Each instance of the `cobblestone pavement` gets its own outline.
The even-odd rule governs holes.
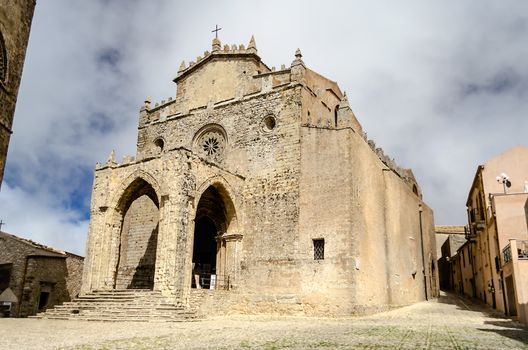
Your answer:
[[[494,312],[487,307],[449,294],[443,294],[438,300],[430,301],[367,317],[341,318],[340,319],[260,316],[237,316],[223,317],[196,322],[174,323],[117,323],[24,319],[0,319],[0,349],[196,349],[389,349],[528,349],[528,329]]]

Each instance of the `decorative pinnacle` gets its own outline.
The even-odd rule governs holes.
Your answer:
[[[257,53],[256,43],[253,34],[250,40],[249,44],[247,48],[247,52],[250,53]]]
[[[217,38],[213,38],[212,43],[212,52],[215,52],[220,51],[221,47],[221,43],[219,39]]]
[[[151,100],[150,96],[147,96],[144,101],[144,108],[149,109],[150,109],[150,106]]]
[[[184,70],[186,69],[186,65],[184,59],[181,63],[181,64],[178,71],[179,71],[179,72]]]
[[[116,164],[116,161],[115,150],[112,150],[112,151],[109,156],[107,160],[107,164]]]
[[[292,67],[297,66],[299,65],[304,66],[304,63],[302,59],[302,54],[300,50],[301,49],[297,49],[295,53],[295,58],[292,63],[291,66]]]
[[[339,108],[346,108],[346,107],[350,108],[350,107],[347,95],[345,91],[341,100],[341,103],[339,104]]]
[[[302,58],[302,54],[299,48],[298,48],[295,53],[295,57],[298,59],[301,59]]]

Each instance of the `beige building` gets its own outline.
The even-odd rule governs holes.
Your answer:
[[[465,242],[465,226],[447,225],[437,225],[435,228],[435,234],[437,249],[439,276],[439,285],[441,290],[455,290],[457,280],[452,273],[453,267],[453,262],[458,250]]]
[[[153,104],[148,98],[140,109],[136,157],[127,156],[118,164],[113,152],[106,163],[96,165],[91,206],[91,217],[82,289],[85,294],[103,290],[140,289],[157,291],[174,304],[191,305],[197,288],[209,290],[209,300],[222,297],[212,312],[265,312],[333,315],[372,312],[437,297],[438,287],[433,216],[431,209],[422,201],[420,188],[410,170],[400,168],[366,137],[344,94],[336,83],[307,68],[298,49],[292,64],[278,69],[268,67],[258,55],[253,37],[248,45],[222,45],[218,39],[213,40],[212,49],[188,64],[182,63],[174,81],[177,85],[175,97]]]
[[[0,316],[23,317],[34,315],[38,312],[75,298],[80,292],[83,263],[83,258],[74,254],[54,249],[4,232],[0,232]]]
[[[13,119],[19,86],[21,78],[23,66],[35,4],[35,0],[0,0],[0,187],[2,182],[10,137],[12,133],[12,129]]]
[[[526,185],[528,180],[528,146],[517,146],[490,160],[478,167],[467,201],[469,224],[469,230],[468,239],[471,243],[470,249],[473,261],[473,272],[475,296],[497,309],[510,315],[518,315],[525,323],[528,315],[524,305],[528,300],[524,295],[528,281],[525,277],[527,273],[524,259],[528,258],[523,253],[528,240],[525,205],[528,198],[528,189]]]
[[[472,244],[466,240],[462,246],[458,249],[456,254],[451,258],[451,272],[453,283],[453,290],[462,295],[469,297],[476,297],[476,293],[473,269],[473,257]]]

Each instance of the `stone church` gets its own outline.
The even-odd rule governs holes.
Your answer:
[[[117,164],[113,151],[106,164],[96,164],[91,206],[91,217],[82,288],[83,293],[105,290],[141,289],[157,291],[174,303],[189,305],[196,290],[207,291],[210,300],[220,299],[212,312],[238,311],[336,315],[373,312],[420,301],[437,295],[437,283],[433,212],[423,201],[420,188],[410,170],[400,168],[367,138],[337,83],[307,68],[298,49],[291,65],[278,69],[268,67],[259,57],[254,37],[247,45],[222,45],[216,37],[211,49],[188,64],[182,63],[174,80],[177,87],[175,97],[154,104],[147,98],[140,110],[136,157],[127,156]]]

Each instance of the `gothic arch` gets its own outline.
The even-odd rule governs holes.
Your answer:
[[[224,178],[220,176],[213,176],[202,183],[196,191],[194,216],[194,229],[192,243],[192,280],[191,287],[202,288],[231,288],[236,284],[240,254],[242,235],[239,231],[236,206],[234,200],[234,192]]]
[[[153,289],[154,283],[154,276],[158,237],[160,213],[160,187],[157,181],[149,174],[141,170],[137,170],[122,181],[110,203],[112,210],[110,222],[111,223],[110,242],[115,242],[110,249],[110,254],[115,257],[113,265],[113,288],[122,289],[126,288],[141,289]]]
[[[130,190],[132,185],[139,180],[143,180],[152,187],[157,198],[157,202],[153,200],[159,207],[159,201],[161,198],[162,192],[162,188],[156,179],[149,173],[143,170],[138,169],[125,178],[121,183],[117,189],[109,204],[109,207],[119,210],[124,198]]]
[[[201,185],[197,187],[194,206],[195,210],[193,217],[196,218],[197,211],[199,206],[199,202],[205,191],[212,187],[217,191],[224,201],[225,208],[230,219],[229,226],[230,231],[234,232],[238,232],[238,217],[239,219],[237,208],[240,209],[240,205],[238,205],[238,201],[234,191],[225,178],[219,175],[211,177],[204,181]]]

